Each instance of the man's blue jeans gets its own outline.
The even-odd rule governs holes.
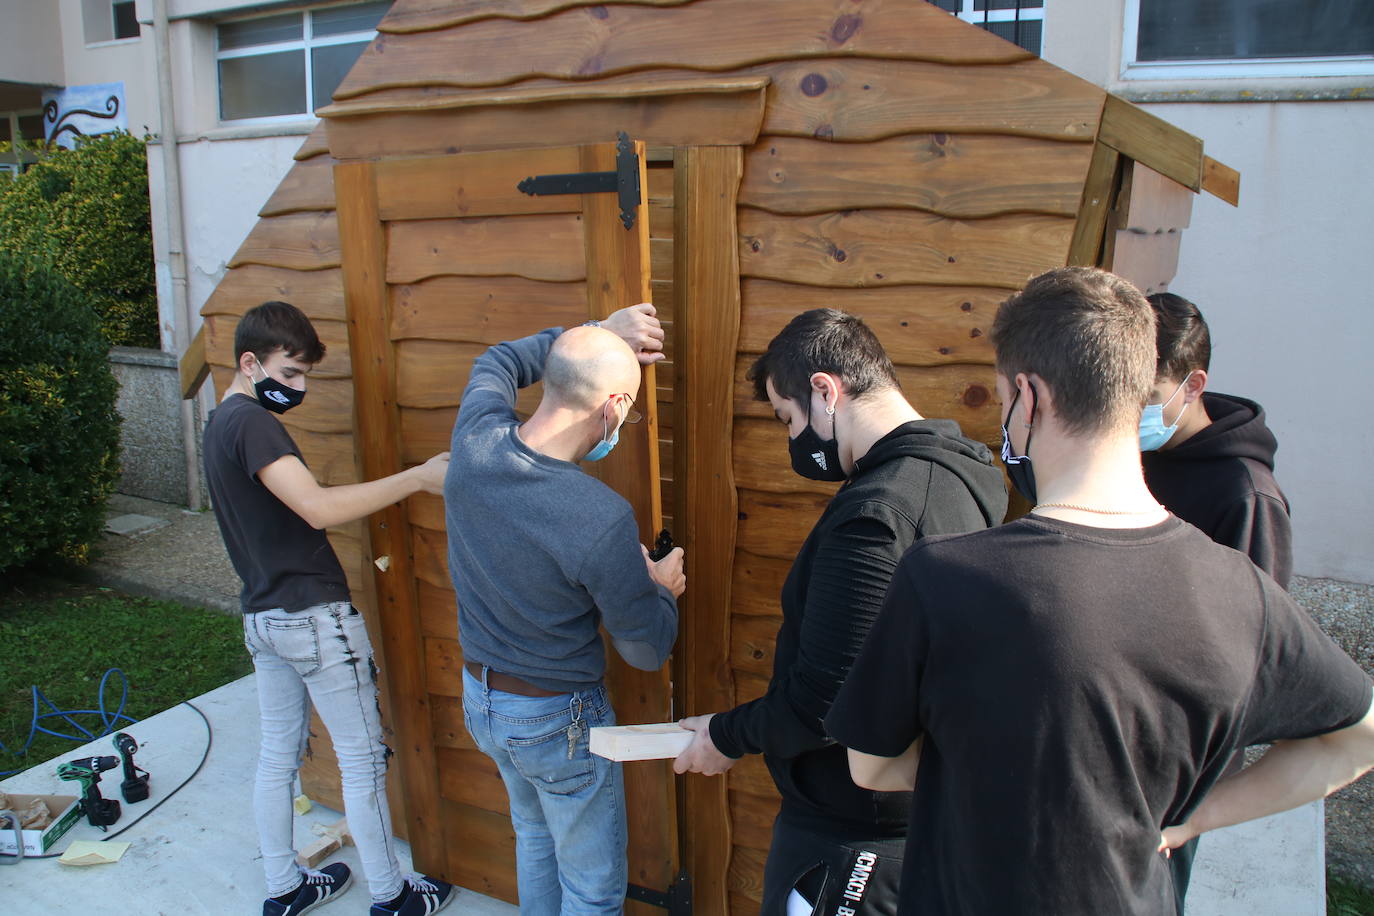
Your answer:
[[[622,912],[627,882],[627,833],[623,783],[620,764],[590,754],[588,729],[616,722],[604,688],[550,697],[528,697],[491,689],[482,681],[463,670],[465,723],[479,749],[496,762],[508,793],[516,841],[518,890],[521,916],[576,916]]]

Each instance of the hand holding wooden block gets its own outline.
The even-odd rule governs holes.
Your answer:
[[[590,729],[590,748],[592,753],[615,761],[630,761],[674,758],[690,745],[694,733],[681,727],[675,722],[666,723],[622,726],[594,727]]]

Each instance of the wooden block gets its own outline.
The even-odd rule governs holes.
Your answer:
[[[312,825],[311,829],[314,834],[322,838],[330,838],[338,840],[343,845],[354,845],[354,840],[349,830],[346,818],[342,818],[332,824],[325,825],[319,823]]]
[[[341,840],[332,836],[324,836],[314,841],[298,851],[296,860],[298,864],[306,868],[314,868],[327,857],[341,848]]]
[[[598,727],[590,729],[590,748],[592,753],[616,761],[658,760],[677,757],[691,742],[694,733],[673,722],[656,724]]]

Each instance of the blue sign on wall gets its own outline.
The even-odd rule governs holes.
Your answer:
[[[124,84],[120,82],[48,90],[43,93],[43,120],[46,140],[50,143],[69,148],[74,147],[77,137],[128,129],[124,100]]]

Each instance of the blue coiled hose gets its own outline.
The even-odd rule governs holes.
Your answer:
[[[109,735],[118,729],[121,722],[134,723],[138,720],[124,713],[129,691],[128,678],[120,668],[110,668],[103,675],[99,684],[98,709],[60,710],[35,685],[31,687],[33,712],[30,732],[15,756],[24,756],[38,733],[84,743]],[[112,713],[107,710],[105,699],[106,686],[113,675],[118,675],[121,685],[121,693],[117,709]],[[100,717],[101,730],[95,734],[72,718],[81,715],[96,715]],[[69,734],[52,730],[43,726],[44,721],[55,718],[64,720],[78,734]],[[23,771],[19,769],[0,772],[0,778]],[[40,713],[40,704],[45,705],[50,711]],[[6,745],[0,741],[0,751],[8,752]]]

